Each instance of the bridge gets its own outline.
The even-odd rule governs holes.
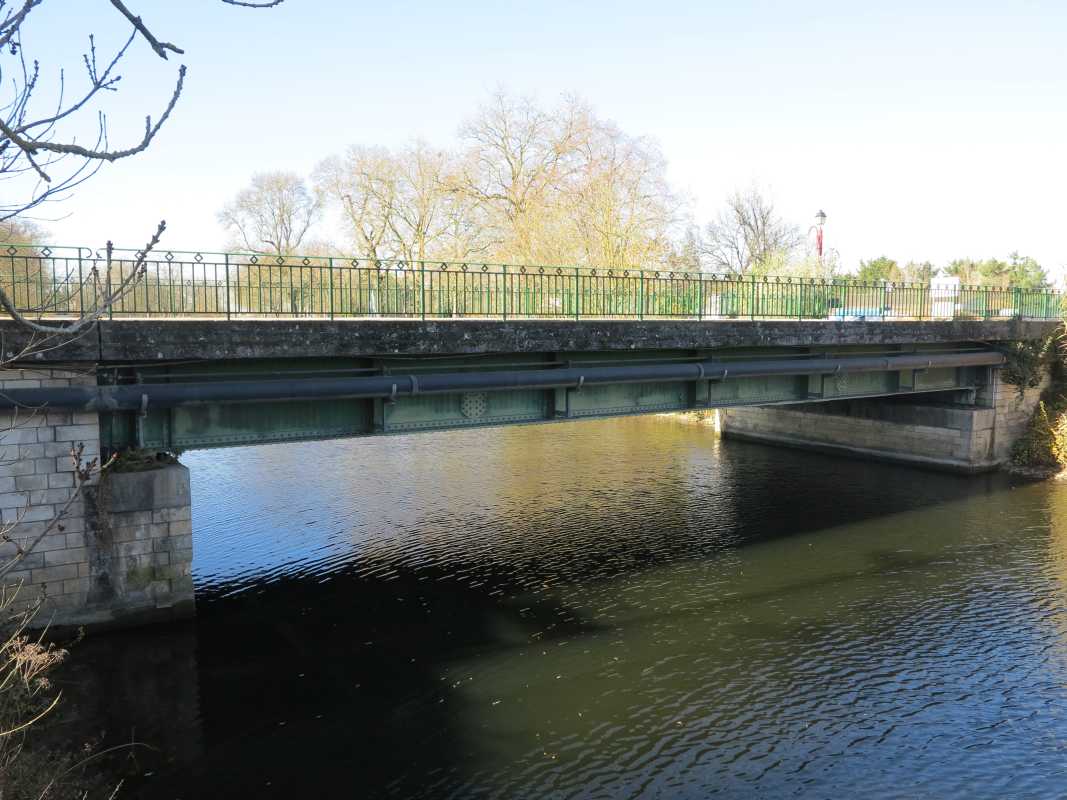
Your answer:
[[[8,369],[0,388],[0,406],[18,420],[5,441],[0,510],[5,521],[22,520],[15,534],[27,540],[42,532],[71,495],[70,447],[84,443],[86,455],[198,448],[566,420],[693,409],[720,409],[726,435],[968,471],[994,468],[1029,417],[1040,387],[1019,392],[999,379],[1009,343],[1045,339],[1056,327],[1061,297],[1047,290],[749,278],[687,273],[391,262],[165,253],[148,259],[134,253],[112,258],[83,249],[1,247],[10,267],[0,282],[19,307],[56,320],[88,312],[101,283],[121,282],[140,269],[136,284],[88,334],[35,349],[33,336],[11,322],[0,325],[5,359],[33,352]],[[32,585],[46,585],[57,622],[129,622],[187,613],[193,604],[191,502],[186,468],[169,463],[156,469],[112,472],[65,513],[62,532],[50,533],[13,575]]]

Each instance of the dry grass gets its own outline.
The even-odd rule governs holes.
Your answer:
[[[44,632],[31,634],[28,626],[40,609],[43,597],[28,605],[18,602],[19,586],[0,587],[0,743],[0,800],[85,800],[90,797],[114,798],[118,790],[111,781],[106,783],[91,768],[98,757],[106,752],[98,750],[94,743],[85,743],[79,750],[58,750],[42,743],[40,723],[60,704],[61,693],[52,683],[50,675],[68,656],[68,652],[46,641]]]

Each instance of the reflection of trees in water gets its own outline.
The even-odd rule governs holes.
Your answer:
[[[704,526],[700,517],[714,485],[713,467],[714,433],[668,420],[647,418],[543,425],[450,433],[437,439],[430,456],[406,465],[405,486],[414,494],[430,493],[435,503],[418,502],[419,511],[394,529],[380,528],[372,538],[357,530],[359,569],[373,572],[386,564],[435,564],[458,560],[474,565],[475,571],[490,567],[512,575],[520,588],[548,581],[575,580],[628,569],[645,562],[680,555]],[[426,454],[418,437],[410,438],[412,450]],[[732,515],[717,502],[719,523]],[[390,510],[391,521],[395,524],[398,512]]]

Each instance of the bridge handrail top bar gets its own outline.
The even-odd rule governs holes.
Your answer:
[[[95,252],[94,248],[76,245],[52,244],[27,243],[15,242],[0,242],[0,256],[9,256],[8,249],[13,248],[35,250],[42,250],[47,249],[52,251],[63,250],[86,252],[91,254]],[[98,251],[104,248],[97,248]]]
[[[548,275],[619,278],[652,276],[656,278],[710,283],[763,284],[790,284],[806,286],[843,286],[864,288],[907,289],[931,290],[931,283],[904,281],[861,280],[853,276],[837,276],[825,278],[777,275],[741,275],[730,273],[617,266],[608,267],[573,265],[529,264],[438,259],[407,260],[403,259],[378,259],[347,255],[301,255],[277,256],[272,254],[235,251],[184,250],[157,248],[146,263],[203,264],[223,264],[227,258],[258,259],[255,263],[231,262],[229,266],[242,267],[249,266],[307,268],[325,268],[330,265],[339,269],[397,269],[427,267],[459,268],[469,272],[471,268],[486,274],[502,274],[489,269],[518,270],[518,274]],[[102,259],[103,249],[82,246],[0,242],[0,257],[20,255],[9,251],[48,251],[48,255],[29,253],[19,256],[59,259],[70,258],[57,251],[75,251],[77,259],[87,252],[90,258]],[[1004,292],[1027,292],[1053,296],[1063,294],[1049,287],[994,286],[962,283],[955,286],[959,291]],[[113,248],[113,253],[137,255],[142,251],[134,248]],[[195,256],[221,256],[223,261],[196,261]],[[174,255],[191,255],[190,259],[166,258]],[[134,258],[118,258],[121,263]]]

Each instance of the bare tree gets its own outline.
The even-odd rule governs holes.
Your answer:
[[[496,241],[495,248],[502,259],[550,263],[559,259],[552,246],[557,240],[552,235],[562,222],[558,199],[560,190],[582,167],[581,149],[590,135],[592,124],[591,113],[585,104],[574,98],[566,98],[556,111],[546,111],[527,98],[515,99],[500,90],[461,129],[460,134],[467,147],[462,188],[489,213],[486,221]]]
[[[250,185],[242,191],[218,213],[219,222],[237,241],[239,246],[256,253],[269,253],[280,256],[296,254],[309,232],[319,218],[320,204],[316,196],[309,191],[303,179],[294,173],[275,171],[255,174]]]
[[[314,172],[315,191],[339,213],[351,243],[360,254],[370,259],[433,260],[467,260],[473,257],[508,262],[618,266],[667,264],[684,205],[666,180],[666,162],[653,142],[624,134],[616,125],[597,119],[583,103],[570,97],[554,110],[498,93],[461,130],[465,148],[459,154],[436,149],[420,141],[394,152],[384,148],[350,147],[343,156],[328,158]]]
[[[648,140],[626,136],[614,124],[595,122],[586,143],[582,147],[582,168],[574,175],[566,188],[568,216],[574,227],[572,238],[582,246],[577,262],[608,267],[654,266],[666,262],[671,252],[675,229],[681,217],[681,202],[671,189],[666,178],[666,162],[656,146]]]
[[[486,249],[481,233],[484,229],[478,205],[460,187],[460,169],[453,154],[418,141],[395,152],[384,148],[350,147],[342,157],[331,157],[320,163],[314,173],[315,190],[330,206],[339,211],[347,237],[360,254],[371,259],[397,259],[410,262],[443,259],[459,260]]]
[[[729,197],[726,207],[715,220],[707,225],[701,251],[712,271],[742,275],[776,261],[785,261],[803,243],[799,228],[782,220],[776,213],[772,203],[754,187],[743,193],[738,191]]]
[[[396,200],[390,220],[391,231],[399,254],[405,261],[423,260],[432,255],[436,255],[439,245],[448,232],[448,199],[444,189],[444,177],[448,167],[448,154],[430,147],[424,142],[418,141],[398,154],[395,165],[396,185]]]
[[[466,150],[457,189],[470,199],[481,216],[488,246],[497,260],[555,264],[579,264],[607,266],[651,266],[667,262],[683,205],[666,180],[666,163],[656,146],[649,140],[624,134],[615,124],[597,118],[585,102],[568,96],[555,108],[540,107],[528,98],[517,99],[498,91],[460,131]]]
[[[0,220],[0,242],[11,244],[34,244],[44,241],[45,232],[35,223],[28,221],[14,219]]]
[[[346,234],[358,253],[370,259],[378,260],[395,256],[390,236],[396,224],[393,217],[398,199],[397,176],[393,157],[386,148],[348,147],[344,156],[327,158],[317,166],[313,178],[316,192],[326,203],[340,210]]]
[[[465,168],[463,155],[454,155],[446,159],[445,169],[440,179],[441,199],[444,218],[443,231],[433,250],[433,257],[453,261],[463,261],[474,258],[488,259],[498,256],[492,250],[494,239],[490,228],[491,209],[479,198],[465,190],[465,180],[470,171]]]

